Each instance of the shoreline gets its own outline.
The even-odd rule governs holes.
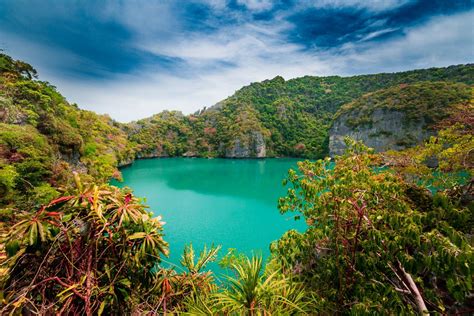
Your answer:
[[[135,161],[141,160],[162,159],[202,159],[211,160],[215,159],[234,160],[256,160],[279,159],[293,159],[308,160],[312,158],[304,157],[293,157],[289,156],[273,157],[201,157],[197,156],[193,157],[181,156],[158,156],[154,157],[144,157],[136,158],[132,161],[128,163],[117,165],[118,170],[129,167],[133,165]]]

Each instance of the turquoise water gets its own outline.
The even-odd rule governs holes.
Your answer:
[[[305,229],[304,221],[295,221],[290,214],[281,215],[277,208],[278,198],[285,195],[286,189],[281,185],[289,168],[296,168],[296,159],[239,160],[184,158],[167,158],[165,159],[152,159],[136,161],[133,165],[122,169],[124,183],[113,183],[121,187],[127,186],[133,189],[136,195],[146,198],[146,202],[155,215],[161,215],[166,223],[164,227],[165,239],[170,244],[170,257],[165,260],[180,267],[179,261],[185,244],[192,242],[195,250],[201,250],[205,244],[221,245],[220,258],[224,255],[230,247],[249,255],[253,252],[269,257],[269,244],[280,237],[287,230],[295,228],[301,231]],[[216,272],[222,272],[215,263],[209,267]]]

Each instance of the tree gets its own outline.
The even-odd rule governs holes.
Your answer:
[[[309,290],[319,295],[319,311],[367,313],[389,311],[397,313],[436,311],[440,312],[465,310],[469,308],[469,296],[472,290],[472,285],[474,252],[460,223],[465,223],[470,215],[469,209],[461,206],[441,192],[433,196],[430,192],[404,180],[392,170],[378,167],[383,163],[381,156],[375,155],[363,145],[348,140],[349,149],[345,155],[336,158],[334,162],[328,159],[313,162],[305,161],[298,164],[299,172],[290,170],[288,180],[292,184],[287,196],[281,199],[279,205],[281,212],[295,211],[303,215],[308,225],[307,231],[303,233],[291,231],[272,246],[273,257],[286,273],[292,272],[299,276]]]
[[[433,136],[425,143],[412,148],[397,152],[393,151],[388,152],[383,155],[386,164],[398,171],[404,178],[412,182],[416,182],[430,189],[460,189],[464,181],[468,184],[463,186],[468,192],[472,190],[474,171],[474,99],[469,104],[455,107],[449,117],[441,121],[436,125],[437,135]]]

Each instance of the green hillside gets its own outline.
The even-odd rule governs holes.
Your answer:
[[[57,188],[68,184],[71,180],[70,174],[74,171],[81,173],[86,177],[96,181],[105,182],[112,177],[119,175],[116,168],[119,163],[134,159],[134,149],[119,125],[110,118],[90,111],[81,110],[74,104],[70,104],[51,84],[35,79],[36,71],[28,64],[15,60],[4,54],[0,55],[0,205],[14,205],[22,207],[28,207],[29,196],[34,197],[33,202],[40,204],[59,194]]]
[[[429,124],[432,124],[446,117],[450,114],[453,105],[466,104],[472,97],[472,90],[470,86],[461,83],[439,82],[420,82],[412,84],[403,84],[367,94],[341,107],[334,117],[335,120],[342,115],[357,112],[363,117],[371,115],[374,111],[378,109],[394,111],[401,111],[407,114],[407,120],[423,120]],[[366,124],[371,122],[362,118],[360,122],[355,122],[349,123],[355,127],[361,124]]]
[[[314,77],[308,76],[286,81],[281,77],[252,84],[241,89],[232,96],[212,107],[197,112],[190,116],[173,115],[169,123],[164,123],[162,117],[170,115],[165,113],[130,124],[135,127],[143,127],[134,129],[133,139],[149,153],[156,152],[156,148],[166,148],[168,139],[173,139],[174,147],[160,152],[164,155],[180,155],[186,153],[198,156],[215,156],[226,157],[235,145],[235,141],[239,140],[252,152],[256,151],[252,146],[252,133],[257,133],[264,138],[267,157],[282,156],[320,158],[328,155],[328,132],[333,120],[333,116],[343,104],[351,102],[367,93],[390,87],[426,81],[439,81],[469,84],[474,84],[474,65],[469,64],[440,68],[435,68],[388,74],[380,74],[345,77],[334,76],[326,77]]]
[[[462,83],[438,82],[418,82],[411,84],[403,84],[379,90],[375,92],[366,94],[359,98],[342,106],[335,115],[329,134],[329,142],[330,156],[343,154],[346,148],[344,137],[350,137],[363,143],[379,152],[384,152],[388,150],[402,150],[422,143],[430,137],[436,134],[436,127],[439,122],[448,117],[459,107],[466,108],[474,95],[471,87]]]

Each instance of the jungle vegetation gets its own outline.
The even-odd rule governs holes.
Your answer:
[[[473,311],[473,242],[474,204],[473,200],[474,110],[471,86],[473,79],[473,65],[354,77],[306,77],[285,81],[280,77],[245,87],[219,105],[188,116],[175,112],[164,112],[144,120],[125,125],[70,104],[49,83],[38,80],[36,72],[30,65],[0,54],[0,201],[3,256],[0,260],[0,310],[2,314],[71,314],[75,315],[158,314],[286,315],[392,313],[396,314],[469,313]],[[306,232],[289,231],[271,245],[271,256],[266,263],[257,255],[249,258],[230,251],[221,262],[231,273],[220,281],[206,268],[208,263],[216,260],[219,247],[210,246],[197,254],[191,244],[183,250],[180,269],[165,268],[160,263],[168,254],[162,219],[156,217],[133,192],[106,184],[111,177],[120,178],[117,166],[160,150],[168,155],[219,156],[233,136],[244,137],[258,128],[269,142],[269,151],[277,156],[297,156],[322,159],[299,162],[297,170],[290,170],[285,181],[288,191],[278,204],[281,213],[293,212],[296,220],[305,220],[308,226]],[[432,128],[437,132],[423,144],[398,152],[375,153],[360,143],[348,139],[346,153],[333,159],[325,158],[328,124],[340,107],[369,92],[392,86],[388,91],[391,99],[403,83],[417,86],[419,81],[447,82],[423,84],[424,88],[448,93],[432,101],[470,96],[470,102],[461,102],[437,119]]]

